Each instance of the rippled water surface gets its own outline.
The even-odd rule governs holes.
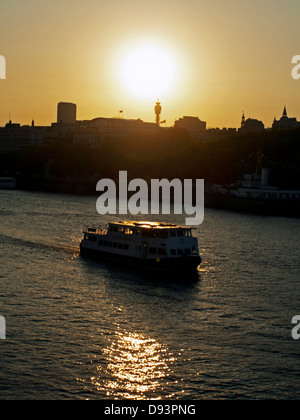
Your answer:
[[[300,220],[264,217],[207,210],[204,223],[193,232],[198,238],[203,262],[198,277],[188,280],[135,271],[126,268],[109,266],[79,257],[79,244],[83,228],[88,224],[104,224],[114,218],[98,216],[95,209],[96,198],[0,190],[0,314],[6,318],[6,340],[0,340],[0,399],[7,399],[76,399],[175,399],[300,398],[300,341],[294,341],[291,335],[293,315],[300,314],[300,263],[299,254]],[[168,221],[180,224],[184,221],[173,215]]]

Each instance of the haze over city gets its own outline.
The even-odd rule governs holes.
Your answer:
[[[0,124],[5,125],[11,113],[12,120],[24,124],[29,124],[33,117],[38,125],[47,125],[56,120],[56,103],[62,100],[80,104],[78,119],[83,120],[102,116],[115,118],[122,109],[124,118],[140,118],[146,121],[153,121],[153,103],[159,98],[163,104],[162,118],[170,127],[177,118],[187,115],[197,116],[208,123],[209,127],[239,127],[243,110],[249,116],[264,121],[266,126],[271,126],[274,117],[280,117],[285,104],[291,116],[300,117],[299,96],[300,82],[292,78],[292,57],[299,53],[299,21],[300,4],[297,0],[277,1],[271,0],[249,2],[233,0],[226,1],[214,0],[207,2],[196,0],[179,1],[175,0],[145,2],[112,0],[108,2],[89,0],[82,2],[78,0],[28,1],[12,0],[1,5],[1,53],[7,61],[6,80],[0,80],[2,100],[0,111]]]

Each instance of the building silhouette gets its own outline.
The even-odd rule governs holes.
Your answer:
[[[22,150],[29,147],[38,146],[56,141],[66,140],[70,143],[76,144],[81,143],[99,147],[107,138],[120,137],[126,138],[132,135],[144,135],[150,138],[163,130],[180,129],[185,129],[193,140],[208,141],[220,135],[233,135],[238,131],[234,128],[207,128],[207,123],[197,117],[189,116],[184,116],[175,121],[173,127],[161,127],[164,121],[160,121],[161,112],[162,110],[160,101],[158,100],[154,109],[156,117],[156,122],[145,122],[140,119],[111,118],[101,117],[83,121],[77,120],[77,105],[73,103],[63,102],[58,103],[57,108],[57,122],[53,122],[50,126],[37,126],[33,119],[30,125],[22,125],[14,123],[10,120],[5,127],[0,127],[0,151],[8,152]],[[239,133],[260,132],[265,128],[263,122],[256,119],[248,118],[246,120],[244,112],[242,116],[241,126],[238,130]],[[284,129],[300,127],[300,123],[296,118],[288,118],[286,107],[284,107],[283,114],[279,120],[274,119],[272,129]]]
[[[262,121],[256,120],[258,119],[253,119],[249,118],[246,120],[244,112],[242,118],[241,126],[239,130],[240,134],[241,133],[258,132],[263,131],[265,127]]]
[[[60,102],[57,107],[57,122],[52,123],[51,126],[36,126],[33,119],[30,125],[22,125],[14,123],[10,120],[5,127],[0,127],[0,151],[9,152],[23,150],[29,147],[38,146],[56,141],[65,139],[74,144],[82,143],[97,147],[101,145],[107,137],[127,137],[131,135],[154,135],[161,130],[167,129],[161,127],[157,123],[145,122],[140,119],[108,118],[103,117],[95,118],[91,120],[77,121],[76,118],[77,105],[75,104]]]
[[[206,131],[206,122],[202,121],[197,117],[187,116],[185,116],[175,121],[174,127],[177,128],[184,129],[188,131],[193,139],[200,139]]]
[[[91,145],[101,145],[107,137],[125,137],[137,134],[154,134],[163,129],[154,123],[145,122],[140,119],[135,120],[131,119],[98,117],[92,120],[81,121],[77,121],[77,123],[73,133],[73,143],[83,143]]]
[[[57,107],[57,123],[60,124],[60,123],[67,124],[75,124],[76,122],[77,112],[77,108],[76,104],[64,102],[60,102]]]
[[[30,125],[25,125],[21,126],[19,123],[14,123],[10,120],[5,126],[0,128],[0,151],[5,152],[13,152],[25,149],[29,147],[39,146],[48,142],[55,138],[56,133],[53,133],[50,127],[42,126],[35,126],[34,119]]]
[[[282,116],[278,121],[275,117],[273,123],[272,128],[276,130],[281,129],[288,129],[293,128],[300,127],[300,122],[298,122],[296,118],[289,118],[287,114],[286,106],[285,105]]]

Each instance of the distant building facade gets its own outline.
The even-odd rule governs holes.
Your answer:
[[[225,127],[221,128],[215,127],[217,128],[209,128],[206,130],[207,138],[214,138],[217,134],[218,136],[225,135],[231,135],[236,134],[237,130],[236,128],[229,128]]]
[[[92,145],[101,145],[107,136],[118,137],[125,137],[131,134],[149,134],[156,133],[163,129],[156,124],[145,122],[139,119],[135,120],[131,120],[120,118],[96,118],[92,120],[82,121],[78,121],[73,135],[73,143],[84,143]]]
[[[190,134],[192,138],[197,139],[202,138],[204,132],[205,134],[206,130],[206,122],[202,121],[197,117],[188,116],[184,116],[184,117],[179,119],[175,121],[174,127],[183,129],[187,130]]]
[[[265,127],[262,121],[260,121],[256,119],[252,119],[250,118],[246,120],[245,116],[243,113],[242,119],[241,126],[239,130],[240,133],[259,132],[263,131]]]
[[[5,126],[0,128],[0,151],[8,152],[17,151],[23,150],[29,147],[38,146],[48,141],[51,141],[51,137],[54,137],[52,133],[50,127],[42,126],[34,126],[34,120],[31,125],[26,125],[22,126],[19,124],[13,123],[10,121]]]
[[[60,102],[57,107],[57,123],[60,124],[60,123],[67,124],[74,124],[76,123],[77,115],[77,105],[72,103],[62,102]]]
[[[10,122],[4,127],[0,127],[0,152],[13,152],[22,150],[34,146],[38,146],[62,139],[67,139],[74,144],[82,143],[99,148],[107,137],[125,137],[132,135],[139,134],[149,136],[154,135],[162,130],[166,130],[166,128],[160,128],[157,124],[145,122],[139,119],[135,120],[130,120],[118,118],[97,118],[92,120],[78,121],[74,124],[60,123],[52,123],[51,127],[35,126],[33,122],[31,126],[17,124]]]
[[[293,128],[300,127],[300,122],[298,122],[296,118],[289,118],[287,115],[287,111],[285,106],[284,108],[282,117],[278,120],[277,121],[275,117],[274,120],[272,127],[274,130],[283,129],[288,129]]]

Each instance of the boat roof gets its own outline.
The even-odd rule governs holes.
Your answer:
[[[132,227],[136,227],[154,229],[152,228],[161,229],[189,229],[189,227],[187,226],[181,226],[179,225],[160,222],[140,221],[118,221],[116,222],[111,222],[108,224],[113,225],[119,225]]]

